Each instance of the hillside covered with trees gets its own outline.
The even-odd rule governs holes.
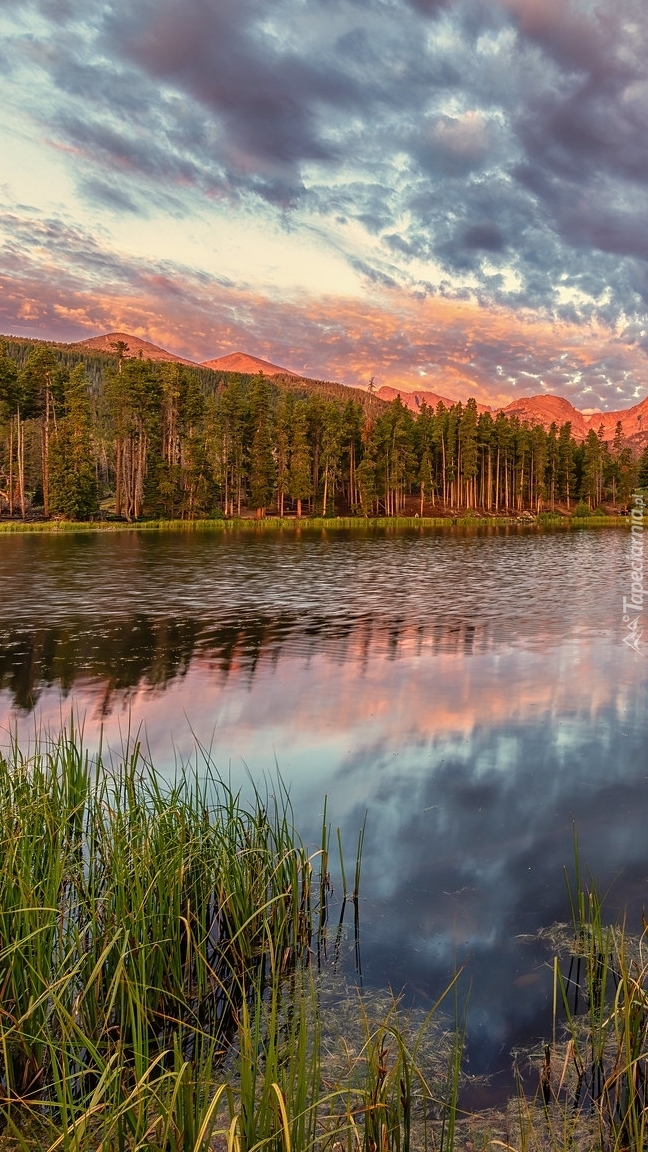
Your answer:
[[[619,425],[612,442],[591,430],[581,444],[574,439],[569,423],[547,429],[504,414],[478,413],[476,401],[411,412],[397,399],[387,404],[369,393],[334,384],[280,377],[249,376],[115,355],[75,352],[64,346],[8,338],[0,345],[0,513],[6,517],[58,517],[80,521],[101,516],[127,519],[231,517],[246,515],[451,515],[470,509],[490,515],[574,509],[575,505],[625,507],[637,482],[648,483],[648,450],[637,460]]]

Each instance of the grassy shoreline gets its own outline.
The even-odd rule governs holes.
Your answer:
[[[0,761],[0,1152],[422,1152],[617,1152],[646,1152],[648,1132],[648,926],[634,939],[621,927],[606,927],[596,891],[581,884],[577,851],[575,885],[570,892],[573,922],[554,934],[553,1022],[548,1008],[548,1043],[527,1057],[534,1084],[504,1111],[463,1113],[459,1105],[466,1018],[456,973],[427,1015],[407,1012],[395,997],[328,987],[324,944],[330,892],[330,834],[324,805],[321,844],[310,856],[293,825],[289,799],[282,787],[245,805],[211,772],[209,760],[179,767],[174,781],[164,783],[136,745],[113,764],[88,755],[73,728],[22,754],[15,741]],[[338,927],[331,921],[329,953],[338,955],[345,903],[358,908],[361,838],[352,892],[347,890],[342,861],[342,908]],[[438,1016],[446,996],[455,1002],[454,1015]]]
[[[588,517],[561,517],[541,519],[518,517],[386,517],[367,519],[359,517],[316,517],[303,519],[270,517],[259,520],[252,518],[222,519],[114,521],[16,521],[0,520],[0,534],[25,533],[113,532],[152,531],[213,531],[225,533],[249,532],[254,533],[277,531],[297,532],[313,530],[344,530],[403,529],[504,528],[514,527],[541,530],[583,528],[629,527],[631,521],[628,515],[592,515]]]
[[[88,755],[73,727],[57,737],[44,738],[24,756],[15,742],[0,761],[0,1152],[251,1152],[305,1152],[327,1147],[408,1152],[413,1124],[437,1128],[443,1149],[452,1150],[462,1045],[459,1032],[439,1029],[424,1053],[424,1036],[437,1008],[415,1022],[393,996],[365,997],[326,986],[326,931],[330,898],[329,828],[324,804],[321,845],[310,855],[293,825],[289,799],[281,784],[246,804],[214,774],[207,755],[178,768],[175,780],[165,783],[135,745],[115,763]],[[359,839],[353,891],[347,891],[341,858],[342,892],[329,944],[332,961],[339,954],[345,905],[357,909],[361,843]]]

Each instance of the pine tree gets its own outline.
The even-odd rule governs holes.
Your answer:
[[[433,413],[423,401],[416,421],[414,431],[414,440],[417,459],[417,480],[420,496],[420,515],[423,516],[426,492],[433,496],[435,485],[433,466],[435,453],[434,431],[435,421]]]
[[[332,401],[325,405],[323,415],[321,449],[321,456],[323,479],[322,506],[322,514],[325,518],[329,513],[332,502],[334,507],[335,490],[339,471],[342,443],[342,425],[341,418],[342,414],[338,404]]]
[[[290,454],[290,434],[294,416],[294,397],[289,393],[284,393],[279,397],[275,418],[275,448],[277,475],[277,489],[278,511],[279,516],[283,518],[285,497],[287,491]]]
[[[648,488],[648,444],[644,449],[639,459],[637,469],[637,484],[642,488]]]
[[[532,428],[530,432],[530,440],[531,448],[529,482],[529,499],[531,508],[537,513],[541,512],[543,503],[547,496],[547,476],[549,456],[549,442],[547,433],[542,426],[538,425]]]
[[[587,435],[584,446],[580,492],[581,500],[586,500],[590,508],[597,506],[600,501],[602,453],[602,448],[599,438],[594,430],[590,429]]]
[[[14,361],[7,355],[5,342],[0,339],[0,423],[8,424],[7,451],[7,462],[5,470],[6,491],[2,494],[7,502],[9,513],[12,517],[14,510],[15,484],[14,461],[18,452],[19,497],[21,504],[23,519],[25,514],[24,501],[24,485],[20,484],[21,464],[24,471],[24,453],[21,458],[20,391],[18,381],[18,370]]]
[[[249,404],[253,433],[249,459],[249,492],[251,505],[256,509],[257,518],[262,518],[265,514],[266,507],[271,503],[276,485],[276,468],[273,451],[273,433],[269,386],[262,375],[251,382],[249,393]]]
[[[245,470],[245,446],[246,412],[245,399],[239,375],[235,375],[230,377],[220,396],[219,415],[220,437],[220,462],[221,484],[223,495],[223,509],[226,516],[241,515]]]
[[[71,520],[86,520],[98,511],[96,476],[93,464],[91,411],[88,392],[88,380],[83,366],[79,365],[72,372],[64,388],[63,397],[63,413],[58,419],[51,438],[49,463],[50,497],[50,512]]]
[[[559,467],[558,436],[558,430],[556,422],[552,422],[546,437],[546,458],[547,480],[547,491],[551,512],[555,511],[555,503],[557,487],[557,479]]]
[[[304,401],[298,401],[294,408],[290,448],[290,454],[287,481],[287,490],[290,497],[297,506],[297,517],[302,518],[302,502],[312,496],[312,460],[308,436],[308,422],[307,407]]]
[[[575,445],[571,435],[571,422],[568,421],[560,427],[558,438],[558,488],[560,497],[565,499],[569,512],[572,500],[575,490]]]
[[[502,508],[507,512],[509,505],[509,457],[512,437],[510,423],[505,414],[501,412],[496,415],[494,432],[496,457],[495,464],[495,510]]]
[[[477,440],[480,476],[480,501],[481,507],[490,510],[493,502],[493,475],[495,428],[492,416],[488,411],[478,416],[477,429]]]
[[[149,361],[130,359],[122,362],[122,371],[109,377],[106,387],[109,408],[115,431],[115,509],[117,515],[124,514],[127,520],[137,519],[143,514],[145,501],[154,506],[161,500],[158,484],[159,474],[155,468],[151,470],[153,475],[149,479],[149,465],[152,459],[156,464],[161,450],[161,388],[159,367]]]
[[[50,476],[49,455],[51,435],[57,419],[57,404],[60,399],[66,374],[60,370],[52,350],[43,344],[34,349],[29,356],[20,375],[20,382],[24,415],[23,419],[38,415],[41,426],[41,479],[44,516],[49,516],[50,509],[49,492],[49,480]]]
[[[458,434],[461,457],[460,503],[464,503],[468,507],[474,507],[476,503],[476,496],[475,483],[477,472],[477,407],[475,398],[469,398],[461,417]],[[461,500],[461,488],[463,488],[464,500]]]

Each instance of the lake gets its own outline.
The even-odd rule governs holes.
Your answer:
[[[492,1072],[495,1086],[510,1084],[511,1050],[546,1034],[550,1026],[550,948],[535,935],[540,927],[569,917],[563,869],[572,867],[574,821],[584,860],[608,895],[611,913],[627,908],[631,930],[648,900],[648,776],[646,696],[648,661],[624,643],[623,596],[629,594],[627,529],[551,531],[510,527],[413,531],[181,532],[68,533],[0,536],[0,726],[28,740],[38,725],[56,729],[74,712],[84,719],[86,741],[118,748],[129,732],[140,731],[156,764],[167,772],[200,741],[238,787],[280,772],[291,790],[297,827],[315,845],[326,793],[333,830],[340,826],[350,859],[366,811],[361,911],[363,980],[370,986],[390,985],[422,1005],[431,1004],[457,964],[465,963],[470,981],[469,1070]]]

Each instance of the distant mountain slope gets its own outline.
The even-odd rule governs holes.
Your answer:
[[[440,401],[446,407],[450,407],[456,402],[430,391],[422,390],[411,391],[383,385],[374,394],[389,403],[400,396],[403,404],[413,411],[418,411],[424,401],[428,407],[435,408]]]
[[[199,363],[182,357],[130,333],[112,332],[69,344],[9,335],[2,337],[7,343],[10,352],[22,366],[33,346],[45,344],[56,350],[60,361],[69,365],[69,355],[96,354],[97,361],[90,373],[94,382],[101,377],[101,356],[116,356],[114,344],[121,340],[127,347],[127,356],[181,364],[197,370],[205,369],[223,373],[236,372],[251,376],[262,372],[269,377],[283,377],[275,383],[282,389],[301,395],[315,392],[325,398],[342,400],[354,399],[366,409],[379,412],[382,406],[400,396],[403,404],[416,414],[424,401],[429,408],[436,408],[439,402],[449,408],[458,402],[430,390],[410,390],[384,386],[370,394],[366,389],[305,377],[255,356],[237,352]],[[500,410],[478,403],[478,411],[495,413],[502,410],[507,416],[516,415],[521,421],[544,426],[547,430],[554,421],[559,427],[569,420],[574,438],[582,441],[592,429],[598,434],[602,427],[602,438],[608,442],[613,440],[620,421],[623,436],[632,442],[635,450],[648,444],[648,397],[629,408],[610,412],[578,410],[565,397],[542,394],[518,397]]]
[[[643,436],[648,432],[648,397],[629,409],[603,413],[596,413],[588,417],[588,426],[598,432],[600,427],[603,426],[603,439],[612,440],[615,435],[617,423],[621,423],[623,436],[627,438]]]
[[[241,352],[236,352],[203,362],[201,366],[217,371],[236,372],[247,374],[257,374],[261,372],[269,376],[283,375],[292,376],[297,376],[298,374],[257,357]]]
[[[539,424],[548,429],[553,421],[559,427],[570,421],[572,426],[572,435],[578,440],[584,439],[591,426],[587,418],[566,399],[559,396],[543,394],[529,397],[521,397],[513,401],[501,410],[508,416],[516,415],[521,421],[526,421],[531,424]]]
[[[121,341],[127,345],[126,358],[138,358],[141,352],[143,358],[158,361],[178,363],[196,367],[196,363],[190,360],[178,356],[147,341],[127,333],[119,332],[113,332],[74,343],[68,346],[72,349],[85,349],[116,354],[114,344]]]
[[[442,403],[445,407],[449,408],[459,402],[427,390],[418,390],[412,391],[394,388],[389,386],[383,386],[374,394],[380,399],[390,402],[400,396],[403,404],[414,412],[418,412],[423,402],[430,408],[435,409],[438,403]],[[477,403],[478,412],[493,412],[492,408],[486,405]]]

